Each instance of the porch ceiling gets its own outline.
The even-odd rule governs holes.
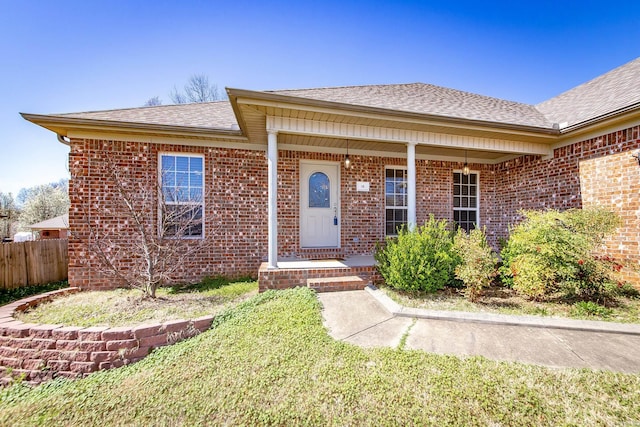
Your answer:
[[[278,143],[282,149],[290,149],[294,151],[314,151],[346,154],[347,146],[347,140],[339,138],[286,134],[288,133],[278,133]],[[374,155],[394,157],[405,157],[407,150],[405,144],[393,143],[387,143],[355,139],[348,139],[349,153],[353,155]],[[417,157],[436,160],[463,161],[465,157],[465,149],[447,148],[422,145],[417,145],[416,150]],[[483,150],[467,149],[468,163],[493,163],[510,159],[515,156],[508,153]]]
[[[498,126],[494,129],[480,125],[439,122],[432,120],[412,118],[375,116],[371,114],[347,114],[334,110],[313,111],[297,108],[291,105],[259,105],[248,100],[238,99],[236,104],[240,125],[251,141],[266,144],[268,126],[278,130],[278,142],[281,148],[297,151],[313,150],[319,152],[346,152],[346,141],[349,140],[349,151],[354,154],[399,157],[406,156],[406,143],[411,139],[403,139],[397,135],[409,133],[422,135],[416,146],[416,155],[420,158],[453,161],[463,161],[466,149],[469,162],[482,163],[496,163],[526,154],[539,155],[549,155],[549,146],[558,140],[555,135],[534,132],[527,130],[502,129]],[[382,135],[375,137],[364,136],[367,132],[371,133],[381,129]],[[386,131],[386,135],[397,134],[390,138],[384,137]]]

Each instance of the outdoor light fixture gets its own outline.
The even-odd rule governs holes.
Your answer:
[[[638,165],[640,166],[640,151],[636,151],[635,154],[632,154],[632,157],[638,161]]]
[[[346,169],[349,169],[351,164],[351,163],[348,150],[349,146],[349,140],[347,140],[347,151],[346,156],[344,161],[344,165]]]
[[[470,171],[467,161],[467,152],[465,149],[465,160],[463,168],[463,175],[469,175]]]

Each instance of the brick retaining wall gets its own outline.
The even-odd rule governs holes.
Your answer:
[[[81,327],[58,325],[47,325],[23,323],[14,318],[15,312],[22,311],[41,303],[67,294],[79,292],[79,288],[71,287],[23,299],[4,306],[0,307],[0,384],[6,384],[18,376],[24,376],[24,380],[34,384],[58,377],[79,378],[96,371],[119,367],[140,360],[149,354],[152,349],[175,343],[183,339],[194,336],[210,328],[214,316],[206,316],[191,320],[175,320],[162,323],[146,324],[130,327]]]

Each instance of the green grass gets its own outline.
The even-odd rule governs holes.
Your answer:
[[[640,376],[607,372],[569,369],[564,370],[493,361],[478,357],[463,359],[411,350],[391,349],[365,349],[332,340],[322,325],[320,307],[314,293],[306,288],[260,294],[217,317],[212,329],[194,338],[155,351],[141,362],[117,370],[101,372],[79,381],[55,381],[34,389],[18,384],[0,392],[0,425],[173,425],[421,425],[456,426],[633,425],[640,417]]]
[[[62,281],[60,282],[56,282],[40,285],[27,286],[14,289],[0,289],[0,306],[8,304],[26,297],[59,289],[68,287],[68,281]]]
[[[158,322],[180,319],[190,319],[219,312],[228,304],[236,303],[257,293],[257,282],[252,280],[236,281],[228,281],[221,279],[209,279],[200,284],[178,287],[157,289],[157,299],[143,298],[140,290],[126,289],[119,289],[111,291],[103,291],[83,292],[62,297],[38,306],[34,309],[17,315],[18,320],[28,323],[63,324],[86,327],[95,326],[127,326],[141,323]]]
[[[527,299],[520,296],[512,289],[495,287],[487,290],[485,294],[475,303],[467,300],[459,289],[449,288],[433,293],[412,293],[395,290],[389,287],[382,287],[383,291],[392,299],[399,304],[409,307],[437,310],[446,310],[476,312],[485,312],[516,315],[526,315],[549,316],[628,323],[640,323],[640,299],[636,294],[620,295],[608,301],[606,306],[592,302],[585,302],[566,299],[560,297],[546,301],[536,301]]]

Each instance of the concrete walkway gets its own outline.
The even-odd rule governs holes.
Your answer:
[[[634,325],[527,316],[512,316],[482,313],[446,312],[441,311],[410,309],[397,305],[379,290],[370,287],[365,290],[328,293],[319,293],[318,297],[323,306],[322,313],[325,325],[335,339],[366,347],[397,347],[406,333],[405,348],[422,350],[435,353],[462,356],[480,355],[494,360],[513,361],[552,367],[569,367],[598,369],[640,374],[640,325]]]

